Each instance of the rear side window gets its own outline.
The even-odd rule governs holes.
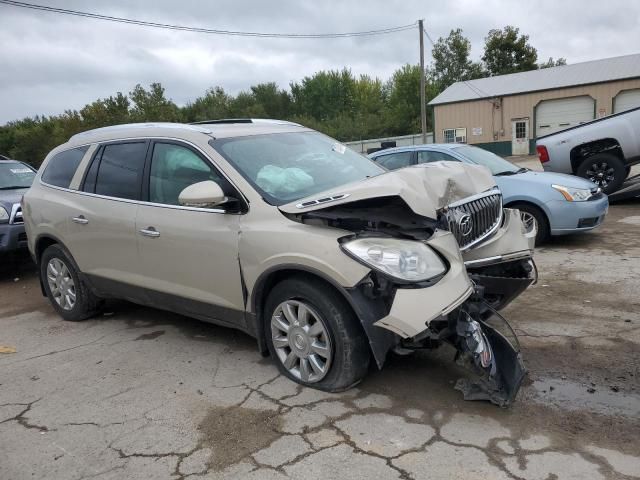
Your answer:
[[[393,170],[409,166],[412,164],[412,158],[413,152],[409,151],[410,152],[402,152],[379,156],[375,158],[375,161],[384,167],[390,170]]]
[[[85,146],[58,153],[50,159],[42,176],[42,181],[48,184],[64,188],[68,188],[79,164],[89,147]]]
[[[442,152],[436,151],[418,151],[418,163],[428,163],[438,161],[459,161],[458,159],[452,156]]]
[[[100,158],[96,158],[93,163],[100,162],[96,168],[92,163],[90,170],[97,168],[95,180],[95,193],[102,195],[120,198],[136,200],[140,200],[143,173],[148,142],[131,142],[133,143],[112,144],[104,145]],[[89,186],[85,185],[85,191]]]

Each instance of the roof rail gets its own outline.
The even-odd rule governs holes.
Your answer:
[[[251,123],[262,124],[275,124],[284,125],[303,126],[299,124],[294,122],[284,120],[274,119],[248,118],[233,118],[229,119],[221,119],[198,121],[189,123],[192,125],[223,124],[247,124]]]
[[[160,122],[147,122],[145,123],[132,123],[108,126],[89,130],[75,134],[69,139],[71,140],[85,136],[85,135],[103,132],[108,132],[126,129],[136,129],[159,128],[165,128],[186,129],[208,134],[212,132],[208,129],[195,125],[191,125],[182,123]]]

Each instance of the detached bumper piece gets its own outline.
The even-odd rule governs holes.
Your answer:
[[[472,380],[463,378],[456,383],[455,388],[462,392],[465,400],[487,400],[501,407],[509,406],[516,397],[526,372],[521,356],[517,337],[504,318],[483,302],[475,303],[469,302],[464,308],[458,309],[457,316],[451,315],[449,331],[456,334],[448,339],[457,350],[456,361],[471,369],[478,377]]]
[[[537,280],[537,271],[536,266],[532,258],[528,257],[527,258],[509,261],[481,267],[469,266],[467,268],[469,276],[475,284],[483,289],[483,298],[494,310],[501,310],[528,288],[531,284],[535,284]]]

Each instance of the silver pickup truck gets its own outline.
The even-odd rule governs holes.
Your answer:
[[[621,189],[631,170],[631,166],[640,162],[640,107],[599,119],[568,129],[537,138],[536,147],[539,159],[545,171],[573,174],[589,179],[601,187],[605,193],[610,194]],[[632,187],[625,184],[624,190]]]

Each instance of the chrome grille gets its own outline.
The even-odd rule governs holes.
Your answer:
[[[20,204],[14,204],[10,215],[9,223],[12,224],[20,224],[24,223],[22,209]]]
[[[502,195],[496,188],[487,192],[467,198],[449,205],[444,212],[444,218],[449,231],[454,234],[461,250],[466,250],[479,243],[493,233],[499,226],[502,220]]]

